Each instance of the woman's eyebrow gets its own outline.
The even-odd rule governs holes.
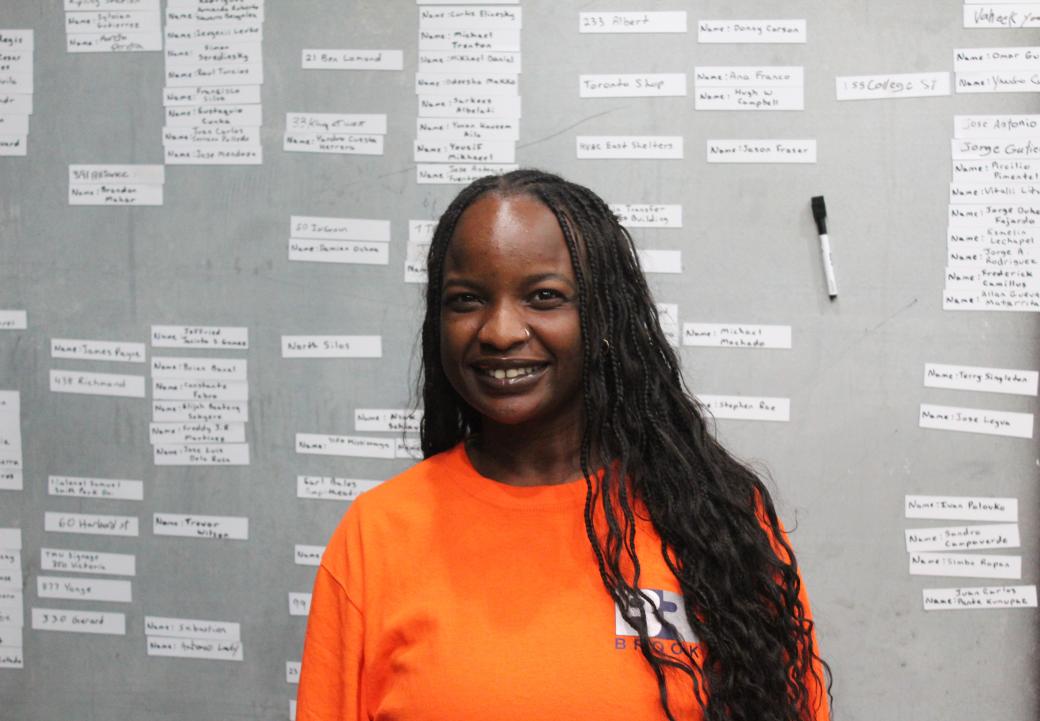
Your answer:
[[[549,272],[549,273],[534,274],[526,277],[524,282],[530,285],[539,283],[548,280],[556,280],[565,283],[569,286],[574,287],[574,282],[565,276],[558,273]]]

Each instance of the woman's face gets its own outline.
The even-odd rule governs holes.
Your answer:
[[[582,344],[578,310],[577,287],[567,246],[553,213],[538,200],[526,195],[503,197],[488,193],[469,206],[459,218],[445,255],[441,301],[441,360],[446,376],[462,398],[488,422],[510,425],[533,423],[547,424],[546,430],[580,422],[582,399]]]

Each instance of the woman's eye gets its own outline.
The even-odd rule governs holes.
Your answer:
[[[480,301],[474,293],[460,293],[448,297],[444,303],[449,307],[455,309],[464,309],[472,307]]]
[[[533,295],[533,299],[536,304],[543,305],[547,305],[557,304],[565,300],[564,296],[558,291],[551,289],[538,289]]]

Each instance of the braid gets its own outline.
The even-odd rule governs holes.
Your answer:
[[[586,482],[584,526],[604,587],[624,619],[636,632],[640,650],[656,681],[662,708],[669,721],[678,721],[671,708],[667,670],[685,679],[706,721],[807,721],[817,700],[808,685],[823,686],[817,662],[829,679],[829,667],[819,659],[800,589],[797,562],[781,528],[770,495],[760,478],[715,441],[705,420],[707,414],[685,387],[678,357],[665,338],[631,237],[601,198],[584,187],[533,169],[478,179],[459,194],[438,221],[429,252],[420,385],[425,412],[420,427],[424,458],[445,451],[479,430],[480,418],[450,386],[440,364],[440,298],[445,254],[461,214],[483,194],[529,195],[553,212],[566,243],[576,280],[583,367],[582,382],[584,421],[580,451],[581,469]],[[649,615],[678,639],[675,627],[639,586],[641,567],[636,551],[636,509],[648,515],[661,540],[661,557],[677,580],[697,646],[680,642],[678,655],[668,655],[654,645],[649,634]],[[597,519],[606,524],[603,538],[596,530]]]

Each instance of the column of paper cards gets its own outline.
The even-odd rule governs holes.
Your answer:
[[[24,606],[21,555],[21,530],[17,528],[0,528],[0,669],[24,667],[23,646]],[[20,392],[0,390],[0,491],[22,491],[22,444],[20,422]]]
[[[26,156],[28,151],[29,120],[33,110],[34,76],[33,69],[34,47],[34,31],[30,29],[0,29],[0,157],[8,156],[13,157]]]
[[[23,645],[24,611],[21,554],[22,545],[21,528],[0,528],[0,669],[20,669],[24,667]]]
[[[249,389],[246,358],[167,355],[153,355],[151,360],[153,416],[149,431],[156,466],[240,466],[249,464],[249,445],[244,437],[248,416]],[[191,326],[152,326],[152,348],[196,350],[231,350],[244,351],[248,349],[248,329],[240,327]]]
[[[183,165],[257,165],[262,163],[262,119],[261,88],[263,81],[262,47],[264,12],[264,0],[167,0],[165,34],[165,81],[163,93],[165,120],[162,135],[165,163]]]
[[[416,175],[418,184],[465,184],[485,175],[516,169],[516,151],[521,113],[519,78],[521,70],[521,9],[515,0],[492,4],[462,0],[451,5],[431,0],[417,0],[419,16],[418,62],[415,76],[418,112],[413,158],[417,164]]]
[[[578,90],[581,98],[658,97],[681,97],[686,95],[686,75],[668,67],[666,72],[653,72],[640,61],[640,65],[627,68],[621,73],[606,73],[598,72],[578,75]],[[685,35],[687,31],[687,11],[634,12],[630,11],[595,11],[578,13],[578,30],[583,44],[593,45],[610,44],[615,34],[660,35]],[[577,159],[598,160],[681,160],[684,156],[684,138],[680,135],[577,135],[576,140],[576,155]],[[681,259],[678,251],[641,252],[641,259],[648,272],[681,272]],[[637,54],[640,59],[653,56],[648,47],[648,52]],[[645,40],[648,46],[655,41],[648,36]],[[678,123],[680,112],[673,115]]]
[[[153,657],[168,657],[199,660],[243,661],[244,655],[239,622],[231,622],[150,616],[145,616],[144,623],[147,655]]]
[[[992,114],[955,116],[947,236],[947,258],[943,296],[943,310],[1040,311],[1040,229],[1040,114]],[[1037,74],[1040,70],[1040,47],[959,48],[954,54],[957,93],[1040,92]]]
[[[66,41],[66,48],[69,53],[127,52],[158,51],[162,49],[160,0],[64,0]]]

